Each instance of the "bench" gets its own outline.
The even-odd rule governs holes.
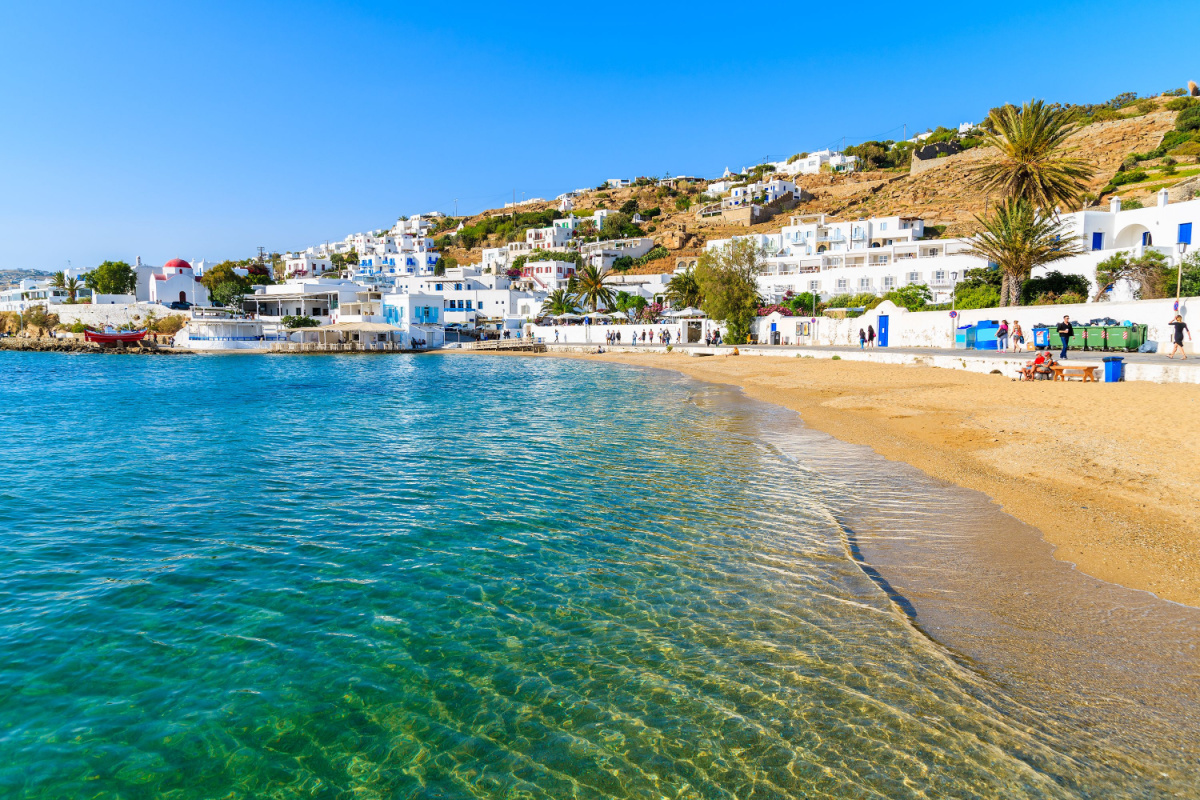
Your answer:
[[[1096,382],[1097,380],[1095,373],[1098,368],[1097,366],[1065,365],[1060,364],[1052,367],[1054,375],[1053,381],[1065,381],[1072,377],[1081,377],[1083,382]]]

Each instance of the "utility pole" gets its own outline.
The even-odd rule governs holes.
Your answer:
[[[260,264],[266,262],[264,261],[265,255],[265,248],[262,246],[258,246],[258,260]]]
[[[457,208],[457,203],[458,201],[456,197],[454,201],[455,207],[455,218],[457,219],[458,215]]]

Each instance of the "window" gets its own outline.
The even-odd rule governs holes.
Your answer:
[[[472,301],[467,299],[466,304],[466,309],[468,310],[472,310]]]
[[[938,283],[944,283],[946,279],[946,272],[939,270],[934,273],[934,281]]]
[[[895,283],[895,278],[891,276],[887,276],[883,278],[883,287],[886,289],[890,289],[894,287]]]
[[[911,284],[920,283],[920,272],[909,272],[907,278],[908,282]]]
[[[887,229],[887,224],[886,222],[882,222],[880,226],[880,230],[882,231],[886,231]]]
[[[814,280],[809,282],[809,291],[816,293],[819,289],[819,281]]]
[[[1094,232],[1092,235],[1092,240],[1091,249],[1094,251],[1103,250],[1103,244],[1104,236],[1103,232]]]
[[[837,290],[844,290],[848,288],[848,284],[847,279],[837,279]]]
[[[860,289],[871,289],[871,279],[865,277],[860,279],[858,284]]]
[[[1190,245],[1192,237],[1192,223],[1180,223],[1178,227],[1178,233],[1177,242]]]
[[[435,290],[438,291],[442,291],[443,289],[443,284],[439,283],[435,285]]]

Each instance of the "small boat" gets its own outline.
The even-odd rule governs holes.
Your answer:
[[[147,334],[149,330],[145,329],[134,331],[117,331],[109,329],[102,332],[88,331],[84,331],[86,341],[105,344],[120,343],[129,343],[141,341]]]

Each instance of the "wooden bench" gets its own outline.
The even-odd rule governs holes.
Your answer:
[[[1097,380],[1095,373],[1099,367],[1095,366],[1071,365],[1063,365],[1059,364],[1052,367],[1054,381],[1065,381],[1072,377],[1081,377],[1083,382],[1096,382]]]

